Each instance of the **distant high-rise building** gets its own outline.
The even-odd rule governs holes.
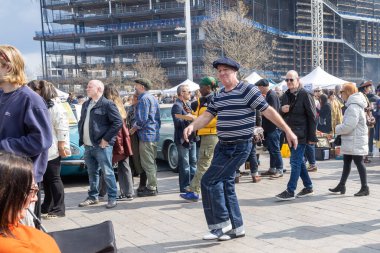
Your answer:
[[[169,0],[41,0],[43,30],[36,33],[35,40],[40,40],[44,62],[44,78],[69,79],[73,77],[101,77],[113,75],[112,67],[115,63],[127,66],[121,74],[127,77],[134,74],[127,68],[134,63],[137,54],[146,52],[150,53],[160,60],[161,66],[165,68],[171,85],[178,84],[186,79],[186,37],[178,36],[178,28],[185,26],[183,1]],[[324,69],[331,74],[350,81],[358,81],[362,79],[370,79],[380,81],[379,61],[380,57],[380,0],[321,0],[323,4],[323,49]],[[278,42],[274,54],[274,61],[272,66],[264,70],[263,74],[276,80],[281,79],[288,70],[295,69],[302,75],[309,73],[312,69],[312,15],[311,0],[245,0],[244,2],[249,8],[248,16],[255,27],[268,34],[268,38],[275,38]],[[225,0],[190,0],[191,9],[193,65],[194,81],[198,81],[203,76],[203,44],[204,34],[201,27],[201,21],[219,14],[221,10],[230,8],[237,1]]]

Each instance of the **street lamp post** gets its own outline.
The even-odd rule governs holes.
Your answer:
[[[185,18],[186,38],[186,47],[187,67],[187,78],[192,81],[193,81],[193,70],[192,51],[192,46],[191,27],[191,19],[190,4],[190,0],[177,0],[177,2],[184,3],[185,3]]]

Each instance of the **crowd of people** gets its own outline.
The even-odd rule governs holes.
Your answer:
[[[354,196],[369,196],[365,164],[373,154],[373,140],[379,140],[380,130],[380,85],[376,88],[377,95],[372,93],[373,82],[367,81],[359,84],[347,83],[332,90],[323,90],[317,86],[312,93],[303,88],[297,72],[293,70],[288,71],[285,78],[288,90],[270,89],[268,80],[262,79],[253,85],[238,79],[239,63],[223,56],[212,63],[217,72],[217,78],[208,76],[201,79],[199,94],[193,99],[187,85],[179,85],[171,110],[175,130],[173,134],[178,153],[179,186],[180,198],[195,202],[201,198],[209,233],[204,236],[204,240],[228,240],[245,236],[244,224],[235,190],[240,167],[248,163],[253,183],[259,183],[262,177],[277,179],[283,178],[285,170],[280,150],[285,140],[290,149],[290,177],[285,190],[275,196],[279,200],[291,200],[314,195],[314,187],[308,172],[317,170],[315,159],[315,145],[318,141],[318,133],[341,140],[341,153],[343,157],[342,176],[337,186],[328,190],[334,193],[345,194],[347,181],[353,160],[360,174],[361,188]],[[26,82],[23,58],[15,47],[0,45],[0,215],[1,249],[11,252],[23,247],[37,249],[41,252],[59,252],[55,243],[50,237],[28,227],[33,225],[33,220],[28,219],[27,209],[33,209],[37,216],[49,219],[65,216],[64,189],[60,176],[60,159],[70,156],[68,119],[53,84],[45,80]],[[141,78],[133,80],[135,93],[123,102],[116,87],[111,84],[104,85],[100,80],[90,80],[86,86],[87,100],[70,95],[67,101],[72,104],[82,103],[81,114],[78,125],[79,135],[79,144],[85,147],[84,158],[88,173],[89,191],[84,201],[78,207],[88,207],[99,203],[99,198],[107,194],[108,203],[104,206],[109,209],[117,206],[118,201],[133,200],[135,195],[133,175],[141,177],[135,194],[140,197],[150,197],[158,195],[157,169],[156,158],[161,124],[158,98],[148,92],[152,87],[150,80]],[[256,154],[256,145],[266,145],[270,160],[267,171],[258,172],[259,158]],[[300,177],[304,187],[296,194],[297,183]],[[113,167],[116,163],[119,182],[118,188]],[[43,202],[39,190],[42,185],[45,191]],[[223,87],[218,90],[218,80]],[[23,245],[23,241],[33,241]],[[40,239],[47,243],[40,244]]]

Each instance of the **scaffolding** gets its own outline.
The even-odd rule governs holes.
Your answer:
[[[323,36],[323,23],[324,25],[323,18],[323,4],[322,0],[311,0],[311,17],[312,23],[311,21],[312,37],[312,57],[313,65],[312,63],[313,68],[320,67],[324,70],[324,59]]]

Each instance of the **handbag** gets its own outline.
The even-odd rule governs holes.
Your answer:
[[[87,253],[112,253],[117,251],[113,226],[111,221],[105,221],[105,222],[98,224],[90,226],[72,229],[47,233],[54,238],[62,253],[70,253],[74,252]]]
[[[368,127],[374,127],[376,123],[376,119],[375,118],[371,113],[370,111],[367,111],[366,116],[366,123]]]
[[[334,145],[337,146],[341,146],[342,142],[341,137],[341,135],[337,135],[334,140]]]

